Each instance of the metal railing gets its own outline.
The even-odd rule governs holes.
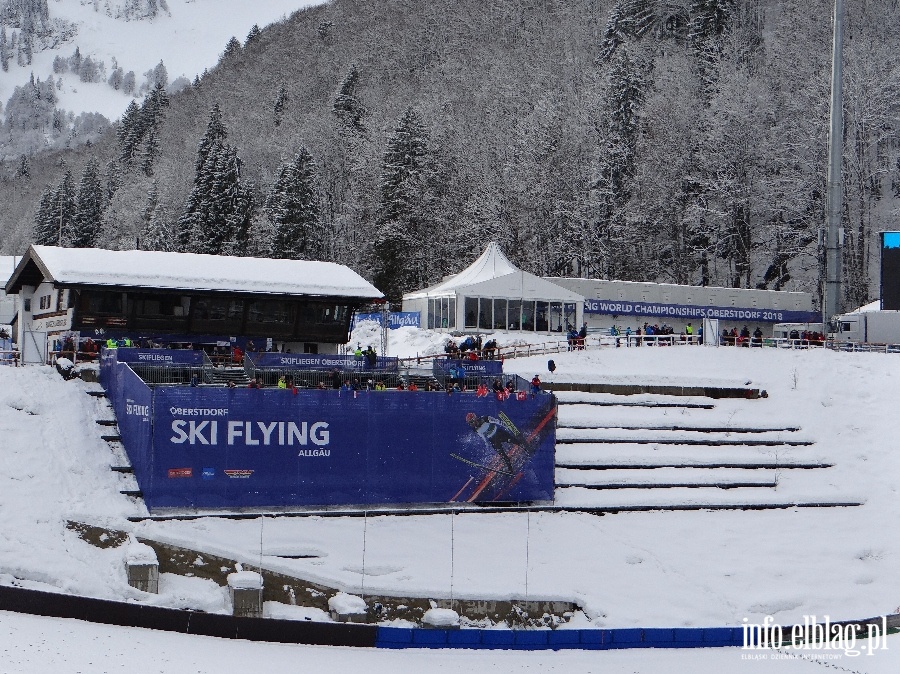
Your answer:
[[[13,366],[18,367],[19,363],[19,352],[15,350],[0,350],[0,366]]]

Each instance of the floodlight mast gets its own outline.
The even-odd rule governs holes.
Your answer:
[[[842,260],[843,232],[841,224],[842,206],[842,195],[841,172],[843,121],[842,98],[842,54],[843,32],[843,0],[835,0],[832,75],[832,91],[830,112],[829,161],[827,180],[825,249],[825,287],[822,310],[823,314],[824,329],[828,332],[828,327],[834,317],[841,312],[842,298],[841,264]]]

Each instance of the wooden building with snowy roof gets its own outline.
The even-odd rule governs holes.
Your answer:
[[[34,245],[23,255],[6,283],[5,292],[18,295],[17,343],[23,344],[25,333],[47,334],[50,338],[69,332],[96,339],[124,337],[166,344],[184,343],[244,346],[249,339],[261,348],[270,339],[275,347],[302,353],[336,353],[338,345],[347,343],[352,313],[363,304],[383,301],[383,294],[350,268],[336,263],[134,250],[119,251]]]

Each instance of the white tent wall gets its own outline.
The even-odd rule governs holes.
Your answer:
[[[468,286],[460,290],[457,305],[457,325],[466,330],[494,330],[525,331],[545,333],[559,332],[564,335],[569,327],[578,328],[582,321],[584,297],[526,272],[520,271]]]

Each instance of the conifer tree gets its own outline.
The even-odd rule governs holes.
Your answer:
[[[273,108],[273,122],[275,127],[279,127],[283,119],[284,110],[288,100],[287,92],[284,84],[282,84],[276,97]]]
[[[77,206],[76,194],[74,182],[70,171],[66,171],[63,179],[57,188],[52,194],[52,198],[49,203],[44,228],[47,237],[52,237],[53,241],[51,245],[68,246],[72,236]]]
[[[316,259],[320,251],[320,234],[318,230],[319,209],[316,188],[316,172],[312,157],[305,147],[301,147],[297,155],[292,162],[283,164],[265,203],[264,209],[274,229],[274,237],[272,247],[272,257],[292,259]]]
[[[173,249],[173,238],[171,228],[166,216],[167,210],[165,206],[160,203],[158,185],[155,180],[148,191],[147,202],[142,219],[143,224],[139,238],[140,250],[170,251]]]
[[[103,189],[100,178],[98,162],[93,158],[88,161],[83,172],[78,191],[75,215],[73,220],[69,243],[72,247],[81,248],[87,248],[94,247],[100,230],[103,211]]]
[[[116,192],[122,185],[122,178],[119,166],[115,161],[109,161],[106,165],[104,175],[104,207],[109,204]]]
[[[127,162],[134,158],[138,150],[139,144],[144,132],[142,127],[143,123],[143,119],[139,108],[136,102],[132,100],[124,112],[117,130],[117,138],[119,142],[120,152],[119,157],[120,161]]]
[[[693,0],[690,7],[691,25],[691,38],[698,44],[708,39],[722,36],[729,29],[731,18],[735,9],[735,0]]]
[[[428,140],[424,123],[419,113],[408,107],[388,143],[382,162],[381,201],[378,219],[378,226],[373,247],[374,284],[393,302],[399,302],[404,294],[414,286],[413,259],[424,224],[419,217],[417,209],[422,200],[428,151]]]
[[[6,27],[4,26],[0,26],[0,68],[4,72],[8,72],[8,63],[10,59],[10,49],[7,38]]]
[[[245,41],[245,47],[249,45],[257,39],[260,35],[261,31],[258,24],[254,24],[249,31]]]
[[[33,228],[33,239],[35,245],[48,245],[59,246],[59,229],[58,224],[53,221],[53,203],[55,199],[54,191],[48,186],[42,193],[40,199],[39,206],[35,216]]]
[[[220,59],[223,62],[230,60],[240,54],[242,50],[242,47],[239,41],[236,37],[231,37],[231,38],[226,45],[225,49]]]
[[[176,235],[178,250],[184,252],[190,252],[192,248],[193,233],[200,225],[205,216],[205,202],[209,197],[212,168],[215,164],[209,162],[210,155],[215,153],[224,143],[227,136],[227,131],[222,121],[222,114],[217,102],[212,109],[205,134],[198,144],[197,157],[195,164],[195,176],[191,192],[187,199],[181,216],[178,223]]]
[[[356,91],[359,79],[359,74],[355,65],[351,65],[349,72],[341,83],[333,104],[333,111],[347,129],[362,133],[366,130],[362,120],[366,112],[356,95]]]

